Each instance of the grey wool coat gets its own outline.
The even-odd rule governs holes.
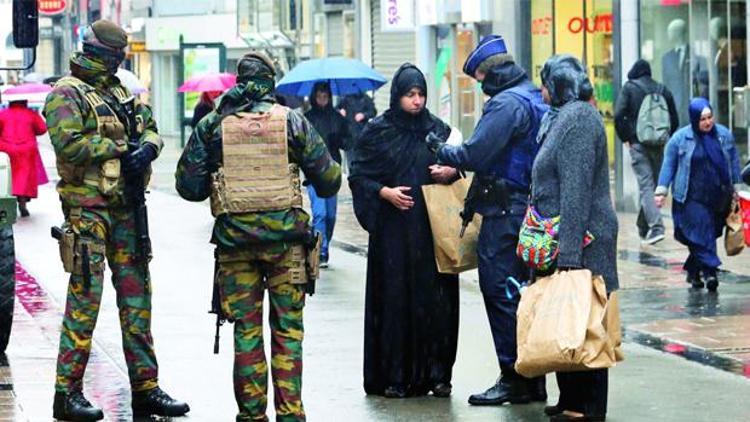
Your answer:
[[[599,114],[592,105],[581,101],[574,101],[562,105],[557,116],[551,123],[532,168],[532,202],[543,217],[552,217],[560,215],[559,252],[557,263],[558,267],[587,268],[595,275],[603,275],[608,293],[619,288],[616,257],[618,223],[611,199],[606,133]],[[596,239],[587,247],[583,247],[584,234],[588,230]]]

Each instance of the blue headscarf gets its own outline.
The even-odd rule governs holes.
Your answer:
[[[722,185],[731,185],[729,174],[729,167],[724,155],[719,139],[716,123],[709,132],[702,132],[699,125],[703,111],[708,108],[713,114],[713,109],[708,100],[702,97],[696,97],[691,100],[689,107],[689,111],[690,123],[694,133],[696,141],[702,143],[708,157],[711,162],[717,170],[721,178]]]

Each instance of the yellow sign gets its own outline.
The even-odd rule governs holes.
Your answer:
[[[146,50],[146,45],[145,41],[131,41],[130,44],[130,52],[134,53],[138,53],[145,52]]]

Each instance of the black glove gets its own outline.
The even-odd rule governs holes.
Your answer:
[[[444,144],[445,146],[445,141],[433,132],[431,132],[426,136],[425,140],[429,149],[434,153],[437,153]]]
[[[145,143],[123,157],[122,160],[123,171],[127,174],[140,174],[144,172],[157,155],[157,147],[150,143]]]

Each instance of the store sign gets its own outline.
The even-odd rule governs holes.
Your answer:
[[[414,0],[381,0],[381,30],[384,32],[393,32],[414,31]]]
[[[578,34],[585,30],[588,33],[612,33],[613,25],[613,15],[609,13],[607,14],[602,14],[587,18],[577,17],[572,18],[568,23],[567,27],[570,32],[574,34]]]
[[[57,15],[63,13],[65,10],[67,5],[65,0],[38,0],[38,9],[40,14],[47,15]]]

